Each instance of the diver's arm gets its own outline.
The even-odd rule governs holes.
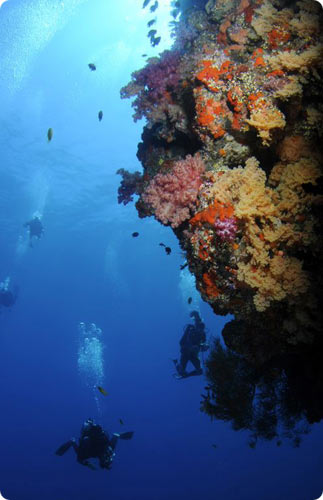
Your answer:
[[[186,346],[190,344],[189,333],[186,326],[186,328],[183,335],[182,336],[179,343],[181,347],[182,347]]]
[[[200,344],[204,344],[206,341],[206,334],[204,328],[203,331],[201,333]]]
[[[82,459],[78,456],[77,455],[77,459],[78,463],[79,463],[84,466],[88,467],[94,470],[96,470],[96,469],[93,464],[91,464],[88,460]]]
[[[84,465],[92,470],[97,470],[97,468],[91,463],[87,461],[85,461],[81,464]]]

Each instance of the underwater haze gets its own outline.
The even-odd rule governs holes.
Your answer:
[[[134,204],[118,205],[119,169],[142,170],[136,156],[143,123],[133,123],[130,101],[120,100],[120,88],[129,81],[131,73],[144,65],[143,53],[153,57],[172,44],[168,32],[170,1],[159,1],[158,28],[163,35],[160,45],[152,48],[147,37],[148,12],[142,9],[142,0],[6,0],[0,8],[0,283],[10,277],[10,287],[17,289],[17,300],[11,308],[0,308],[0,375],[1,397],[0,428],[0,493],[8,500],[167,500],[311,500],[320,497],[323,487],[322,424],[313,424],[298,447],[286,440],[278,447],[275,441],[259,440],[256,447],[248,446],[249,432],[233,430],[229,421],[212,420],[200,411],[201,395],[206,384],[204,376],[175,380],[173,359],[179,357],[179,341],[193,309],[199,311],[208,331],[208,339],[219,338],[223,327],[230,317],[217,317],[196,291],[194,278],[183,265],[185,260],[173,231],[151,218],[139,219]],[[73,449],[60,458],[54,451],[72,437],[78,438],[82,424],[89,416],[109,433],[135,431],[132,440],[119,442],[111,470],[91,470],[77,463]],[[24,224],[38,214],[44,227],[44,234],[30,246]],[[169,256],[160,242],[172,249]],[[46,136],[52,128],[52,140]]]

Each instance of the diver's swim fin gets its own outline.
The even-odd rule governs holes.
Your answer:
[[[134,433],[133,431],[128,431],[130,432],[124,432],[119,434],[119,439],[121,439],[128,440],[132,438]]]
[[[73,444],[73,440],[69,440],[58,448],[55,453],[56,455],[61,456],[65,454],[70,448]]]

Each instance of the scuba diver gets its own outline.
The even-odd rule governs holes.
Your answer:
[[[201,319],[199,314],[197,311],[193,311],[189,314],[194,319],[195,325],[190,324],[186,325],[183,336],[180,341],[180,347],[181,357],[179,363],[177,359],[173,360],[178,374],[175,374],[175,378],[187,378],[187,377],[200,375],[203,373],[199,357],[199,353],[207,350],[209,346],[206,342],[205,324]],[[195,369],[189,372],[186,371],[186,367],[189,360]]]
[[[90,417],[83,424],[78,444],[74,438],[73,438],[62,445],[55,451],[56,455],[61,456],[65,454],[72,446],[77,456],[77,461],[81,464],[95,470],[97,469],[92,463],[87,460],[90,458],[97,458],[101,468],[110,469],[115,455],[115,450],[118,439],[128,440],[131,439],[134,433],[133,432],[113,433],[111,440],[108,434],[104,431],[100,425],[96,424]]]
[[[31,249],[33,247],[32,243],[32,239],[35,235],[39,240],[40,238],[44,232],[44,229],[40,218],[39,215],[34,215],[33,219],[32,219],[24,224],[23,226],[29,228],[29,240]]]
[[[11,307],[15,304],[18,294],[18,287],[15,287],[13,293],[10,289],[9,291],[10,277],[7,277],[4,281],[0,283],[0,307],[3,306],[10,308]]]

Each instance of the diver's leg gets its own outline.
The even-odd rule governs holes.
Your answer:
[[[188,356],[186,351],[185,350],[181,350],[181,356],[180,361],[176,366],[177,372],[182,376],[186,376],[186,367],[189,360],[189,356]]]
[[[187,376],[198,376],[203,374],[203,370],[202,370],[200,361],[197,354],[194,354],[190,356],[189,361],[191,362],[195,369],[187,374]]]
[[[97,470],[95,466],[87,460],[83,459],[80,459],[77,455],[77,462],[84,466],[85,466],[91,469],[92,470]]]
[[[72,438],[72,446],[76,454],[78,454],[79,447],[78,446],[76,442],[75,438]]]
[[[201,365],[200,360],[198,356],[198,354],[193,355],[195,356],[191,356],[190,360],[192,364],[196,370],[202,373]]]
[[[123,432],[119,434],[119,439],[126,440],[132,439],[134,432],[135,431],[126,431],[128,432]]]
[[[72,446],[74,450],[77,453],[78,448],[76,444],[75,439],[71,439],[62,445],[56,450],[55,454],[58,454],[56,455],[61,456],[65,454]]]
[[[119,439],[120,435],[118,433],[114,433],[110,441],[110,446],[112,449],[114,451],[116,447],[118,439]]]

